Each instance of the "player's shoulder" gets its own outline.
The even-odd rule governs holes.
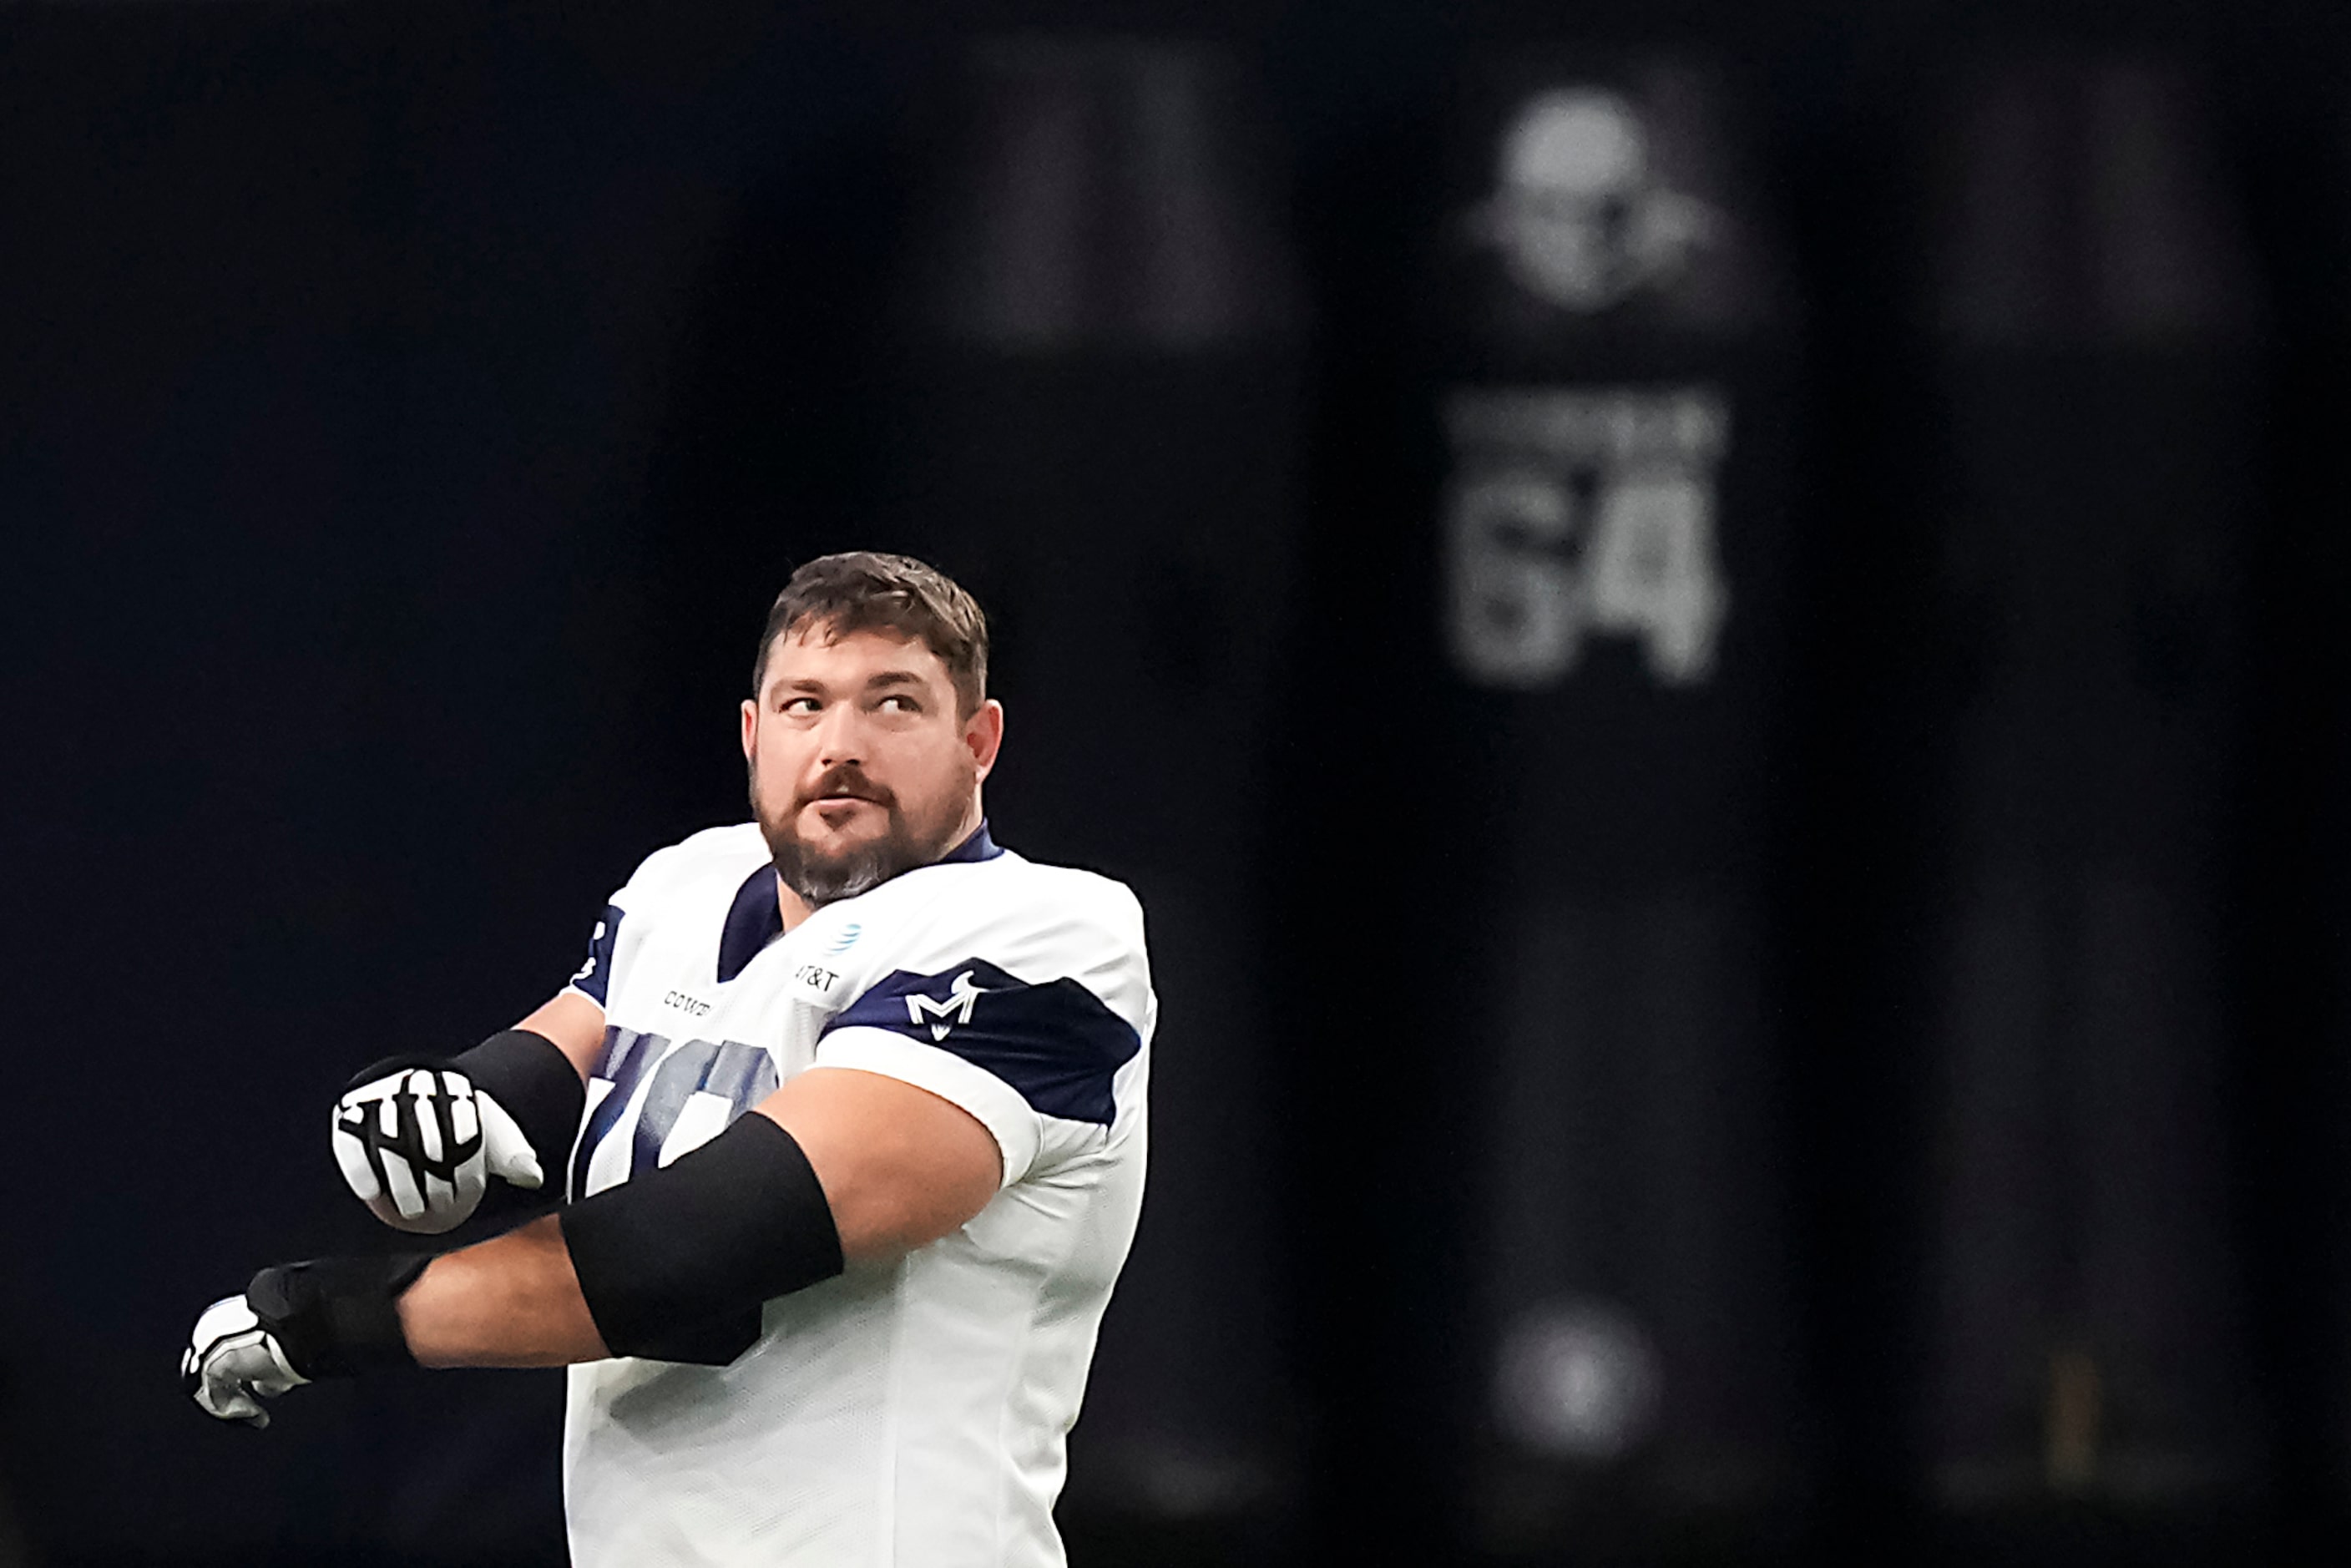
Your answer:
[[[990,860],[976,863],[949,883],[946,896],[968,900],[1003,911],[1071,915],[1139,925],[1142,916],[1141,904],[1128,884],[1096,871],[1035,861],[1008,850]],[[942,867],[952,873],[957,868]]]
[[[754,871],[769,862],[769,852],[756,822],[748,822],[705,829],[652,852],[641,862],[618,896],[617,903],[655,905],[706,886],[722,886],[729,894]]]
[[[836,909],[858,923],[865,943],[852,969],[862,988],[836,1026],[873,1022],[904,1031],[899,1020],[911,1018],[936,1035],[927,1018],[941,996],[985,993],[989,1019],[1036,1041],[1090,1042],[1091,1060],[1122,1063],[1148,1034],[1155,1010],[1140,902],[1123,882],[1091,871],[1035,862],[988,844],[984,855],[956,855],[904,873]]]
[[[932,923],[1010,936],[1024,933],[1088,936],[1141,948],[1144,916],[1134,890],[1114,878],[1089,870],[1033,861],[1008,850],[987,859],[966,863],[941,863],[910,874],[908,892],[924,900]]]

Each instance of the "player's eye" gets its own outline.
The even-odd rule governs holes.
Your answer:
[[[898,712],[917,713],[921,711],[920,705],[913,698],[903,694],[892,694],[883,698],[880,706],[886,709],[895,707]]]
[[[791,714],[810,715],[817,712],[820,706],[815,698],[805,695],[786,698],[780,706],[779,711]]]

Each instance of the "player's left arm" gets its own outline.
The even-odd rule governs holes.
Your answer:
[[[329,1260],[262,1271],[247,1291],[204,1313],[183,1366],[197,1401],[216,1416],[265,1421],[259,1399],[316,1376],[410,1364],[547,1366],[616,1355],[725,1363],[757,1337],[760,1304],[835,1277],[850,1263],[888,1258],[940,1239],[975,1217],[1001,1187],[1107,1139],[1115,1115],[1114,1078],[1139,1052],[1153,1014],[1138,906],[1123,892],[1073,914],[1050,901],[1019,912],[975,904],[965,923],[933,933],[923,972],[894,972],[835,1017],[818,1047],[817,1062],[704,1145],[497,1239],[441,1257]],[[974,956],[986,942],[1011,968]]]
[[[979,1212],[1001,1185],[1002,1159],[993,1134],[956,1104],[901,1080],[852,1069],[814,1069],[799,1075],[710,1143],[665,1166],[489,1241],[434,1258],[330,1259],[262,1270],[244,1296],[224,1299],[201,1317],[183,1369],[196,1401],[214,1415],[266,1425],[259,1399],[313,1379],[405,1365],[546,1367],[653,1351],[679,1333],[831,1277],[851,1263],[888,1259],[950,1233]]]
[[[946,1236],[975,1217],[998,1189],[1002,1162],[992,1134],[968,1113],[939,1096],[893,1078],[856,1070],[817,1068],[797,1075],[754,1109],[791,1136],[817,1180],[844,1265],[887,1260]],[[399,1299],[398,1312],[409,1349],[419,1364],[430,1366],[539,1366],[598,1359],[611,1353],[590,1309],[561,1226],[552,1216],[505,1236],[437,1259]],[[674,1268],[673,1259],[653,1257],[653,1239],[620,1231],[590,1243],[599,1254],[636,1242],[650,1270]],[[660,1250],[729,1248],[744,1234],[723,1221]],[[652,1278],[613,1281],[624,1297],[669,1294]],[[659,1317],[662,1301],[630,1302],[643,1316]],[[624,1195],[635,1181],[610,1190]],[[625,1256],[612,1265],[627,1272]]]
[[[824,1192],[847,1262],[889,1260],[949,1235],[977,1215],[1002,1185],[1001,1157],[995,1137],[971,1113],[937,1094],[896,1078],[860,1070],[818,1066],[795,1076],[754,1109],[789,1133],[804,1153]]]

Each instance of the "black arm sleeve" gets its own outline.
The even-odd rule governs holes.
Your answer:
[[[396,1300],[422,1274],[433,1254],[404,1253],[385,1257],[336,1257],[267,1268],[256,1274],[246,1291],[247,1304],[264,1328],[276,1336],[290,1364],[305,1377],[350,1376],[368,1372],[416,1367],[397,1314]]]
[[[669,1164],[563,1208],[559,1220],[584,1299],[607,1346],[616,1354],[723,1365],[758,1338],[762,1303],[841,1273],[844,1262],[830,1203],[797,1140],[770,1118],[754,1112],[741,1116],[716,1138]]]
[[[534,1031],[517,1029],[501,1031],[451,1060],[450,1066],[462,1072],[512,1115],[529,1142],[549,1183],[549,1197],[560,1197],[560,1176],[577,1137],[585,1103],[585,1084],[579,1070],[552,1040]]]

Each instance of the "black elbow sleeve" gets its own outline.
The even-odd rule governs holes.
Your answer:
[[[534,1031],[517,1029],[501,1031],[453,1059],[450,1065],[488,1093],[515,1119],[550,1180],[547,1197],[560,1197],[559,1178],[577,1136],[585,1104],[585,1084],[578,1068],[551,1040]]]
[[[615,1354],[718,1364],[733,1360],[757,1338],[762,1303],[841,1273],[844,1260],[830,1204],[802,1150],[789,1131],[755,1112],[742,1116],[710,1142],[662,1166],[564,1208],[559,1220],[584,1299],[607,1347]]]

